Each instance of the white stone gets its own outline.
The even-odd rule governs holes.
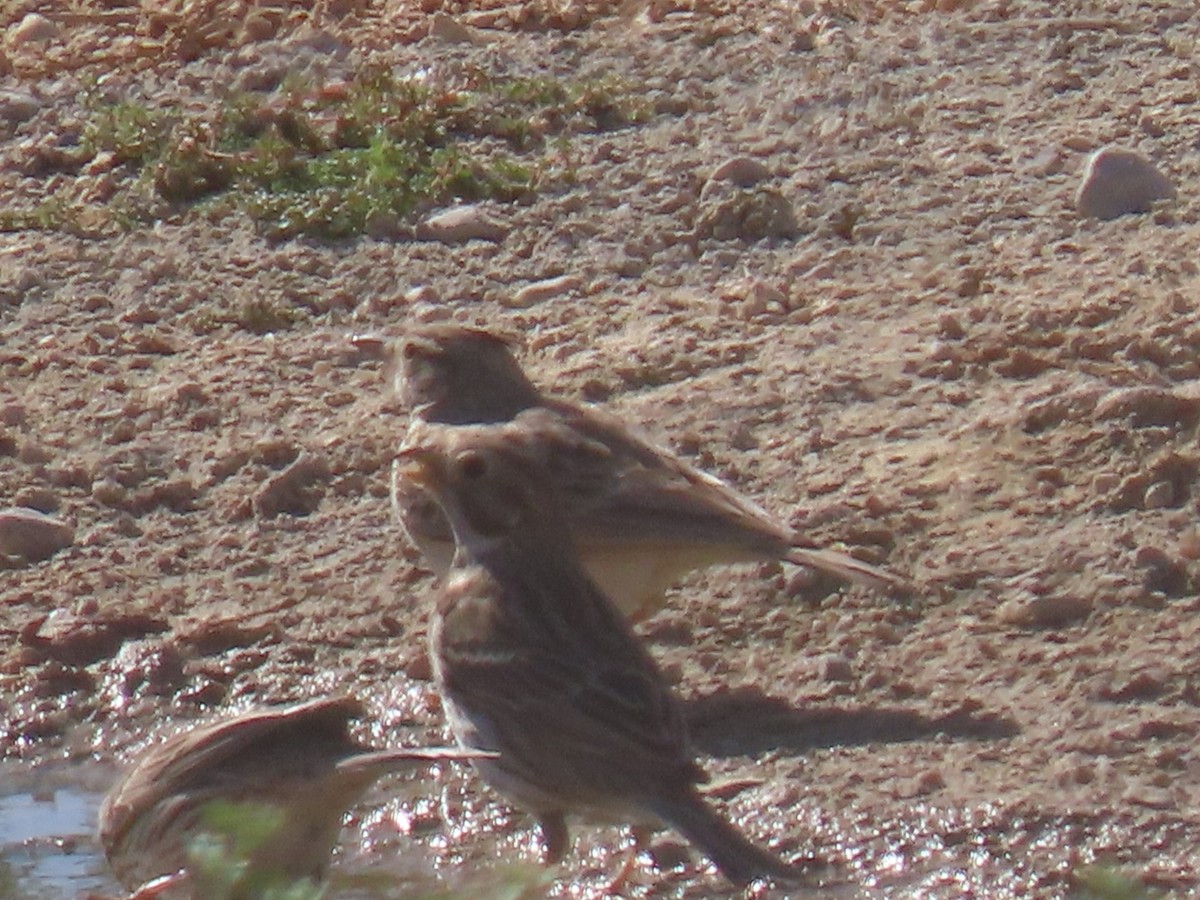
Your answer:
[[[517,307],[525,307],[538,304],[557,296],[579,290],[582,281],[577,277],[572,275],[563,275],[528,284],[516,291],[512,296],[511,305]]]
[[[433,240],[448,244],[462,243],[475,239],[497,242],[501,241],[508,233],[508,229],[486,215],[480,207],[470,205],[458,207],[432,215],[419,224],[417,228],[417,237],[423,240]]]

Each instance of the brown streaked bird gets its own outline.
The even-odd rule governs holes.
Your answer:
[[[538,457],[566,504],[566,517],[584,566],[606,595],[635,622],[662,607],[668,587],[688,572],[713,565],[757,561],[784,560],[889,593],[908,595],[914,590],[907,580],[841,552],[820,548],[726,484],[640,436],[604,410],[544,395],[524,374],[507,341],[482,330],[445,324],[418,327],[398,341],[391,364],[396,394],[413,412],[406,444],[418,442],[429,427],[512,422],[514,439]],[[393,467],[392,497],[397,516],[436,574],[446,572],[454,549],[452,533],[437,505],[420,489],[404,480]]]
[[[364,713],[361,702],[351,696],[340,696],[289,706],[257,710],[182,731],[147,752],[105,798],[98,816],[99,837],[115,876],[136,897],[203,897],[207,892],[201,880],[188,873],[188,846],[193,838],[208,830],[207,815],[216,803],[248,804],[278,813],[279,828],[250,854],[248,874],[239,883],[261,876],[318,882],[323,878],[345,814],[382,775],[444,760],[474,760],[481,754],[454,748],[405,748],[374,750],[358,743],[349,735],[348,722]]]
[[[703,851],[729,880],[741,885],[762,877],[794,881],[802,872],[752,843],[707,804],[697,787],[708,778],[691,756],[679,705],[652,658],[632,632],[630,624],[587,575],[577,557],[556,495],[548,490],[538,466],[493,428],[484,426],[437,430],[399,456],[406,475],[437,499],[453,529],[457,546],[448,574],[439,588],[430,637],[434,674],[452,730],[461,746],[499,754],[473,764],[493,787],[536,815],[550,862],[560,859],[568,846],[567,814],[640,826],[668,823]]]

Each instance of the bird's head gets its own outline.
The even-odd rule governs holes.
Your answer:
[[[463,326],[442,324],[417,328],[402,337],[396,346],[393,367],[396,392],[402,401],[428,421],[456,424],[501,422],[510,420],[522,410],[537,403],[540,394],[524,374],[512,351],[512,341],[486,331]]]

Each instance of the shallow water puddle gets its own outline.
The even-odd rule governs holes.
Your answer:
[[[103,791],[68,783],[72,780],[82,780],[81,773],[53,769],[17,773],[0,770],[0,900],[52,900],[85,896],[90,892],[114,894],[118,889],[108,874],[105,860],[95,836],[97,812],[103,797]]]

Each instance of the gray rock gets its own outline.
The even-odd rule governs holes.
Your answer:
[[[1104,220],[1109,220],[1128,214],[1150,212],[1154,201],[1175,199],[1176,191],[1171,181],[1146,158],[1133,151],[1115,147],[1104,147],[1092,155],[1085,169],[1083,181],[1075,197],[1076,209],[1082,216]]]
[[[799,236],[800,230],[792,205],[779,191],[763,186],[747,189],[740,188],[731,182],[710,182],[713,189],[701,201],[695,227],[696,237],[700,239],[712,238],[721,241],[743,240],[754,241],[770,238],[791,240]]]
[[[827,653],[819,657],[817,662],[819,677],[825,682],[847,682],[853,679],[853,666],[851,660],[842,654],[834,653]]]
[[[720,182],[729,182],[741,188],[751,188],[770,177],[770,172],[766,165],[755,159],[743,156],[730,158],[721,164],[711,173],[702,192],[702,197],[712,192],[712,186]]]
[[[13,507],[0,511],[0,555],[30,562],[37,562],[48,558],[60,550],[70,546],[74,541],[74,528],[60,519],[29,508]]]
[[[1150,386],[1139,386],[1115,389],[1099,399],[1095,407],[1095,419],[1102,420],[1126,419],[1135,427],[1158,426],[1186,426],[1200,420],[1200,384],[1190,382],[1172,387]]]
[[[51,40],[58,35],[58,28],[53,21],[40,14],[31,12],[24,16],[20,23],[10,32],[9,42],[14,47],[28,43],[43,42]]]
[[[20,90],[0,90],[0,119],[15,125],[32,118],[41,107],[42,103],[33,94]]]
[[[1040,595],[1027,594],[1007,600],[997,608],[996,614],[999,621],[1005,624],[1020,627],[1051,628],[1065,627],[1087,618],[1092,610],[1092,603],[1089,597],[1066,594],[1056,594]]]
[[[451,44],[484,45],[487,41],[480,30],[463,24],[453,17],[444,13],[435,13],[430,21],[429,30],[429,36],[444,43]]]
[[[1163,509],[1171,506],[1175,500],[1175,489],[1173,483],[1169,481],[1161,480],[1153,483],[1147,487],[1144,493],[1142,507],[1148,510]]]
[[[301,517],[309,515],[316,511],[324,491],[324,485],[332,476],[326,459],[307,452],[302,453],[282,471],[269,479],[258,489],[253,498],[254,509],[260,516],[269,518],[285,514]]]

